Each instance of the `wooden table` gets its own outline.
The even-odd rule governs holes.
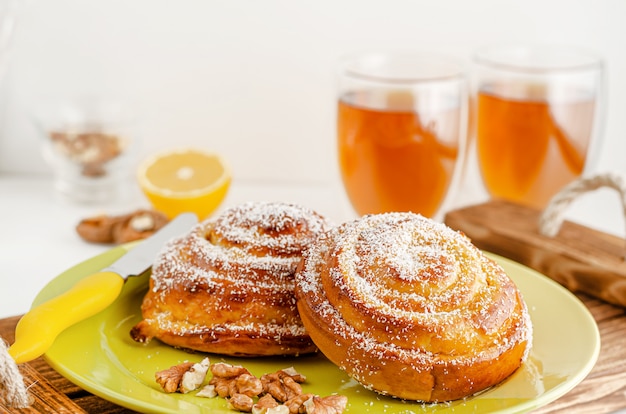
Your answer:
[[[626,310],[583,295],[578,296],[586,304],[598,323],[602,342],[601,352],[597,363],[587,378],[570,392],[556,401],[534,412],[538,413],[566,412],[571,413],[607,413],[626,408],[626,343]],[[33,405],[29,409],[15,410],[8,410],[0,400],[0,412],[19,413],[40,413],[44,412],[69,413],[127,414],[132,412],[84,391],[67,380],[51,368],[43,358],[19,366],[34,399]],[[10,343],[14,340],[13,332],[19,316],[0,320],[0,336]]]

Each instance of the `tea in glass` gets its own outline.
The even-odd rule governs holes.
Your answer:
[[[460,66],[444,57],[421,54],[390,55],[370,54],[355,57],[345,62],[340,78],[340,90],[337,113],[337,148],[343,184],[352,205],[359,215],[396,211],[410,211],[434,218],[441,209],[454,184],[461,163],[466,134],[467,101],[466,80]]]
[[[598,134],[601,104],[602,65],[599,60],[569,49],[521,49],[495,49],[482,51],[477,56],[478,77],[477,96],[476,147],[479,167],[485,187],[492,197],[499,198],[542,209],[561,188],[583,174],[588,162],[591,148]]]

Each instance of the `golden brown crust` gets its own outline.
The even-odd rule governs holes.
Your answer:
[[[404,399],[432,402],[459,399],[473,394],[501,382],[518,368],[529,352],[531,340],[531,325],[527,310],[520,293],[499,265],[485,256],[464,236],[440,224],[411,213],[389,213],[369,216],[339,226],[318,239],[306,254],[296,273],[296,293],[300,315],[314,342],[325,355],[363,385],[380,393]]]
[[[145,342],[155,337],[172,346],[207,352],[245,356],[268,355],[292,355],[313,352],[316,348],[304,328],[297,311],[294,293],[294,273],[304,248],[329,227],[326,221],[315,212],[298,206],[281,203],[247,203],[225,211],[217,218],[207,220],[193,228],[186,236],[172,240],[164,249],[155,263],[149,289],[142,304],[143,320],[133,328],[131,335],[136,341]]]

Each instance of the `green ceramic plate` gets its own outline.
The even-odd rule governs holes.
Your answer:
[[[495,412],[502,413],[526,412],[557,399],[583,380],[596,362],[600,345],[598,329],[593,318],[585,307],[576,297],[556,283],[531,269],[497,256],[493,256],[505,269],[521,289],[528,304],[534,326],[534,341],[530,359],[510,378],[496,387],[466,400],[440,404],[425,404],[401,401],[380,396],[361,387],[321,355],[293,358],[269,358],[241,359],[211,356],[212,363],[221,360],[246,366],[253,374],[259,375],[292,366],[307,377],[304,391],[323,395],[341,393],[349,398],[347,413],[414,413],[418,412],[455,413]],[[129,336],[130,328],[141,320],[140,305],[147,288],[147,275],[129,279],[117,301],[104,311],[68,329],[60,335],[45,357],[51,366],[71,381],[94,394],[125,407],[141,412],[176,413],[233,413],[223,398],[206,399],[189,394],[165,394],[154,380],[154,373],[186,360],[201,361],[202,355],[183,352],[154,341],[147,345],[135,343]],[[79,279],[110,264],[126,252],[127,247],[118,247],[71,268],[50,282],[34,300],[36,305],[64,291]]]

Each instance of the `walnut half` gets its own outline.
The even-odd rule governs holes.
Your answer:
[[[170,393],[176,392],[187,393],[196,389],[204,382],[210,365],[209,359],[205,358],[200,363],[186,362],[176,365],[164,370],[160,371],[155,374],[155,378],[158,384],[162,387],[165,392]]]
[[[157,383],[161,386],[164,391],[168,393],[172,393],[178,391],[181,382],[184,374],[186,372],[193,366],[194,362],[187,362],[180,364],[176,365],[164,370],[156,372],[155,376]]]
[[[234,394],[229,400],[229,406],[233,409],[237,410],[241,412],[251,412],[254,404],[254,400],[250,397],[246,395],[242,394]]]
[[[278,401],[284,402],[303,393],[300,383],[306,382],[306,377],[298,373],[292,368],[288,368],[270,374],[266,374],[261,377],[261,381],[263,385],[264,392],[269,394]]]
[[[342,414],[347,405],[347,397],[342,395],[333,395],[322,397],[312,394],[302,394],[285,402],[285,406],[289,407],[289,414]]]
[[[243,394],[250,397],[259,395],[263,390],[261,382],[255,377],[245,368],[240,366],[223,363],[217,363],[210,366],[213,376],[208,385],[214,386],[215,391],[220,397],[225,398],[231,397],[237,394]]]
[[[342,414],[347,405],[347,397],[342,395],[331,395],[324,397],[314,396],[304,402],[303,405],[306,414]]]
[[[258,400],[256,404],[253,405],[252,410],[252,414],[290,414],[289,409],[287,406],[280,404],[269,394],[266,394]]]

